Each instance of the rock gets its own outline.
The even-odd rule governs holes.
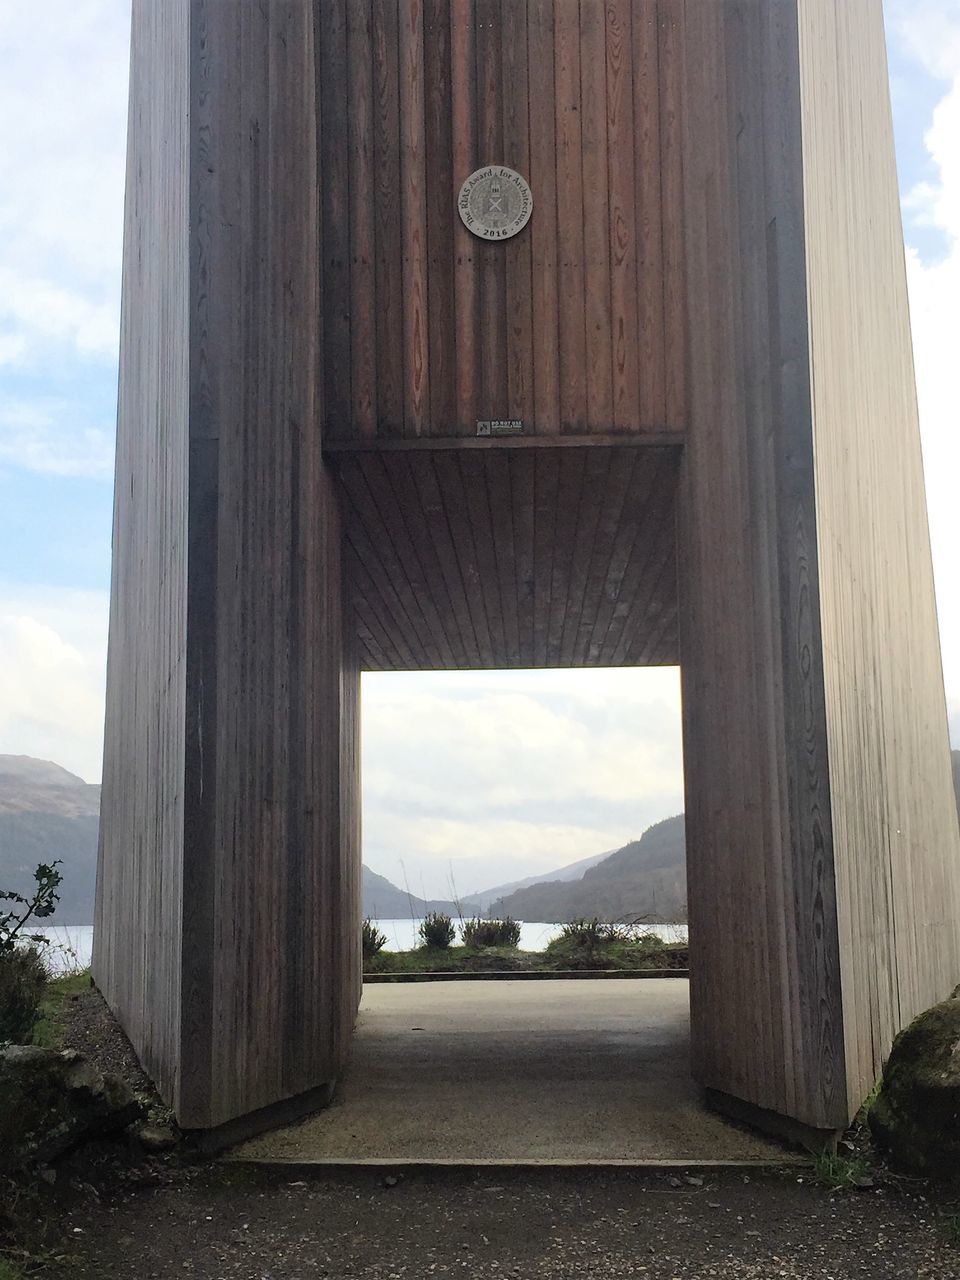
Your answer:
[[[179,1143],[179,1136],[176,1130],[170,1125],[154,1125],[146,1123],[137,1126],[133,1134],[144,1150],[150,1153],[158,1153],[171,1149]]]
[[[61,1052],[32,1046],[10,1046],[0,1052],[0,1169],[10,1170],[36,1164],[46,1164],[92,1138],[113,1135],[140,1117],[143,1110],[124,1081],[100,1073],[76,1051]]]
[[[896,1038],[885,1069],[880,1093],[869,1113],[869,1124],[876,1141],[899,1167],[924,1176],[960,1177],[960,986],[951,998],[925,1011]]]

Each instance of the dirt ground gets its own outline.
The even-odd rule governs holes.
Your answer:
[[[709,1277],[809,1280],[960,1278],[960,1240],[950,1206],[932,1203],[916,1188],[894,1186],[830,1193],[804,1171],[715,1171],[441,1170],[407,1172],[270,1170],[222,1166],[158,1172],[158,1182],[75,1204],[61,1221],[71,1255],[56,1274],[72,1280],[169,1280],[195,1277],[225,1280],[397,1280],[466,1276],[473,1280],[562,1280],[615,1280],[630,1276],[652,1280],[700,1280]]]
[[[877,1185],[833,1193],[816,1181],[812,1169],[742,1170],[441,1169],[396,1171],[182,1163],[182,1155],[150,1159],[103,1149],[102,1166],[88,1155],[63,1171],[49,1194],[55,1203],[46,1257],[61,1255],[37,1274],[67,1280],[168,1280],[198,1277],[220,1280],[420,1280],[467,1275],[472,1280],[618,1280],[706,1280],[710,1277],[801,1280],[960,1280],[960,1198],[878,1171]],[[145,1085],[129,1044],[92,991],[71,1002],[64,1016],[66,1040],[105,1068]]]
[[[153,1094],[153,1086],[148,1076],[144,1073],[126,1036],[98,991],[91,987],[87,990],[70,996],[64,1003],[59,1016],[63,1046],[81,1052],[101,1073],[115,1075],[123,1079],[136,1093]]]

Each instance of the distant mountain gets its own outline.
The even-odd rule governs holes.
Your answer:
[[[586,870],[581,879],[570,881],[554,880],[519,889],[497,903],[494,912],[497,916],[547,922],[563,922],[582,917],[612,920],[644,916],[676,917],[686,910],[685,828],[683,814],[659,823],[648,829],[639,840],[631,842]]]
[[[33,873],[37,865],[61,860],[63,879],[58,910],[45,924],[86,925],[93,923],[101,787],[87,783],[56,764],[24,756],[0,755],[0,891],[12,889],[27,895],[33,884]],[[362,880],[362,908],[364,915],[381,919],[419,918],[432,911],[457,914],[453,902],[427,901],[406,893],[364,866]]]
[[[421,918],[427,914],[435,912],[456,916],[459,911],[453,902],[441,900],[425,900],[401,890],[384,877],[374,872],[364,865],[362,869],[362,912],[364,917],[376,920]]]
[[[93,918],[99,818],[100,786],[89,784],[56,764],[23,756],[0,755],[0,890],[14,889],[26,895],[33,883],[33,873],[37,865],[61,860],[64,878],[58,911],[45,923],[60,924],[90,924]]]
[[[499,885],[465,897],[461,904],[465,913],[484,913],[502,898],[520,889],[546,882],[563,882],[581,879],[586,870],[608,857],[611,851],[581,859],[558,869]]]
[[[100,794],[100,789],[53,763],[24,756],[0,755],[0,889],[29,890],[37,863],[62,860],[64,877],[60,907],[49,923],[83,925],[93,922]],[[553,922],[593,916],[609,919],[646,915],[669,916],[685,909],[686,895],[684,824],[682,815],[654,825],[637,840],[612,853],[585,858],[561,868],[546,877],[530,877],[470,895],[461,904],[465,914],[486,913],[526,920]],[[458,906],[447,900],[427,900],[410,895],[364,865],[362,880],[362,914],[380,920],[418,918],[434,910],[457,916]],[[960,812],[960,751],[952,751],[953,778]]]

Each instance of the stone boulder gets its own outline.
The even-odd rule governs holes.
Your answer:
[[[869,1125],[878,1144],[901,1169],[927,1176],[960,1178],[960,986],[950,998],[920,1014],[895,1040],[883,1077],[880,1093],[869,1113]]]
[[[98,1072],[81,1055],[71,1050],[62,1052],[31,1046],[10,1046],[0,1052],[0,1170],[7,1171],[48,1162],[91,1139],[119,1133],[142,1115],[143,1109],[123,1080]]]

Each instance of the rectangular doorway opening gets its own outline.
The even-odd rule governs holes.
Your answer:
[[[364,956],[364,984],[350,1056],[332,1105],[313,1120],[258,1140],[251,1153],[300,1161],[398,1163],[579,1163],[750,1162],[770,1160],[771,1145],[709,1113],[691,1076],[679,671],[668,668],[367,673],[362,678],[363,917],[374,937]],[[509,920],[520,924],[519,937],[494,937]],[[475,921],[489,922],[491,942],[478,941]]]

